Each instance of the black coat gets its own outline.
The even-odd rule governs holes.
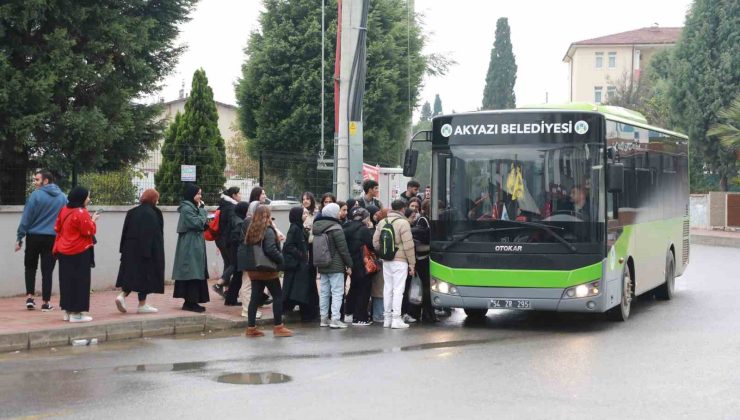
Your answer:
[[[308,240],[307,235],[302,226],[295,224],[291,224],[287,234],[283,249],[284,264],[283,295],[285,302],[292,302],[296,304],[308,304],[312,303],[312,298],[316,293],[316,288],[315,279],[311,285],[311,270],[308,261]]]
[[[363,276],[367,275],[364,264],[362,246],[365,245],[371,250],[373,249],[373,236],[374,230],[369,228],[362,221],[349,221],[343,228],[349,250],[353,263],[352,271]]]
[[[156,207],[149,204],[141,204],[127,212],[123,226],[120,244],[121,261],[116,286],[128,291],[151,293],[164,293],[164,280],[165,258],[163,234],[163,217],[161,211]]]
[[[236,205],[223,198],[220,198],[218,210],[220,211],[219,222],[219,238],[215,241],[218,248],[223,250],[229,245],[228,241],[232,231],[233,223],[232,219],[235,215],[234,210]]]

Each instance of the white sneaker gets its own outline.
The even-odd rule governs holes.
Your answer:
[[[395,319],[392,321],[391,328],[394,329],[405,329],[409,328],[409,325],[402,320],[400,319]]]
[[[115,299],[115,303],[117,307],[118,310],[122,313],[126,313],[127,311],[126,305],[125,302],[125,293],[121,292]]]
[[[402,320],[407,323],[416,323],[417,321],[417,320],[408,314],[404,314],[402,317]]]
[[[154,307],[147,304],[140,306],[138,306],[137,311],[137,313],[141,314],[152,313],[157,313],[158,309]]]
[[[70,320],[70,316],[69,312],[65,311],[64,310],[63,321],[68,321]]]
[[[353,315],[347,314],[344,317],[344,322],[349,324],[353,322]]]
[[[346,324],[340,320],[336,319],[338,320],[331,320],[329,327],[332,329],[345,329],[348,327],[347,324]]]
[[[257,319],[261,319],[262,317],[262,312],[258,310],[256,312],[255,318]]]
[[[70,314],[69,322],[72,323],[77,323],[90,322],[94,319],[91,316],[79,314],[72,314],[71,316]]]
[[[386,328],[390,328],[392,324],[392,318],[389,316],[385,316],[383,322],[383,327]]]
[[[321,318],[320,323],[320,327],[329,327],[330,325],[330,323],[329,318]]]

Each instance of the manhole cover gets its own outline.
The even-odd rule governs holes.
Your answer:
[[[252,372],[250,373],[231,373],[222,375],[217,378],[217,382],[232,384],[238,384],[257,385],[283,383],[291,381],[291,377],[287,375],[273,372]]]

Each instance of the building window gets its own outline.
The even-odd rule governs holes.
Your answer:
[[[598,104],[602,102],[602,93],[603,89],[602,86],[595,86],[594,89],[594,102]]]
[[[603,60],[604,56],[603,52],[596,52],[595,55],[595,68],[598,69],[602,69],[603,67]]]
[[[609,52],[608,55],[608,67],[611,68],[616,68],[616,57],[617,53],[615,52]]]
[[[607,86],[607,95],[606,99],[608,100],[613,99],[616,93],[616,87],[614,86]]]

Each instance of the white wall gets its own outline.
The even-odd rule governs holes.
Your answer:
[[[111,289],[115,284],[120,262],[119,246],[121,232],[126,212],[130,207],[120,206],[103,207],[104,212],[98,221],[97,238],[98,242],[95,248],[96,267],[92,272],[92,289]],[[13,253],[13,244],[23,208],[23,206],[0,206],[0,231],[5,232],[6,244],[0,248],[0,266],[2,270],[0,277],[0,297],[19,295],[25,293],[23,250]],[[168,280],[172,273],[172,266],[177,238],[176,229],[179,214],[174,207],[162,206],[164,222],[166,265],[165,276]],[[220,273],[222,269],[222,261],[213,242],[208,242],[207,248],[209,271]],[[278,227],[286,234],[289,226],[288,218],[289,206],[274,206],[272,211]],[[56,268],[53,279],[54,293],[58,293],[58,278]],[[40,292],[41,286],[41,275],[38,269],[36,287]]]

